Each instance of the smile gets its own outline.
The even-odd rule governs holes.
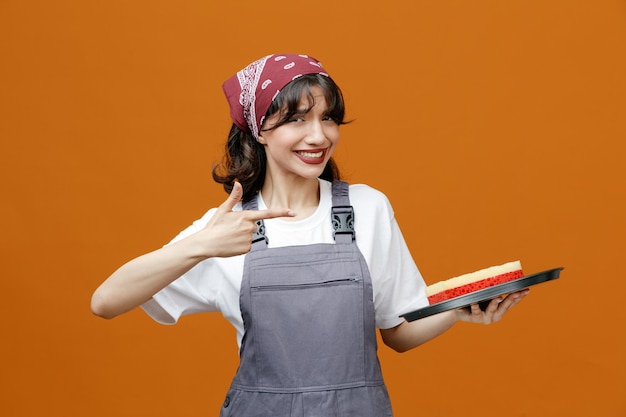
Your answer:
[[[322,157],[324,153],[323,151],[311,152],[302,151],[298,151],[297,154],[305,158],[318,158]]]
[[[324,163],[325,159],[326,149],[321,150],[299,151],[295,151],[295,155],[303,162],[307,164],[311,164],[315,165],[319,164]]]

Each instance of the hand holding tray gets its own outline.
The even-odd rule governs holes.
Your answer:
[[[497,285],[427,306],[411,312],[401,315],[409,322],[450,310],[467,307],[472,304],[485,302],[494,298],[524,289],[534,285],[556,279],[560,277],[560,271],[565,268],[560,267],[530,275]]]

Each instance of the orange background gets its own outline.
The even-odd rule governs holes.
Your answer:
[[[237,365],[234,333],[217,313],[184,318],[177,326],[160,326],[137,310],[110,322],[96,318],[89,311],[90,294],[111,272],[128,259],[160,246],[226,196],[210,177],[210,165],[218,159],[230,124],[221,82],[249,62],[273,51],[307,53],[319,58],[343,88],[352,124],[345,126],[337,158],[348,181],[367,183],[387,193],[417,263],[428,283],[519,258],[528,274],[564,265],[561,279],[539,286],[499,324],[485,327],[461,324],[431,343],[402,355],[381,346],[380,356],[397,416],[626,416],[624,275],[619,266],[625,258],[626,8],[625,1],[469,1],[305,2],[279,1],[0,1],[0,95],[2,268],[0,414],[10,416],[215,416]]]

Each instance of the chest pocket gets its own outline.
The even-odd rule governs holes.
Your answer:
[[[312,387],[333,385],[340,386],[363,380],[364,376],[364,350],[363,346],[364,318],[363,280],[359,261],[347,258],[330,259],[323,257],[317,260],[299,263],[291,261],[284,265],[273,263],[255,267],[250,277],[251,318],[254,322],[251,327],[256,341],[256,365],[261,385],[271,387],[295,386],[300,387]],[[333,372],[319,372],[323,369]],[[330,374],[333,380],[328,380]]]

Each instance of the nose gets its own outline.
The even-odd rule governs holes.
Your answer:
[[[305,139],[305,143],[312,145],[320,145],[326,142],[327,138],[322,121],[318,120],[314,120],[309,125],[309,129],[307,135]]]

